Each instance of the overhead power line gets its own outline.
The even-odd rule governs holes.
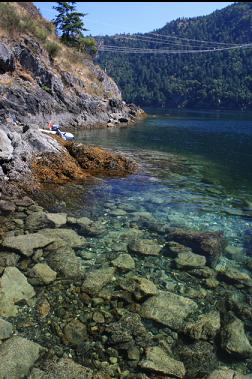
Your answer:
[[[213,52],[240,49],[245,49],[250,48],[252,47],[252,43],[248,43],[250,44],[243,44],[234,46],[213,48],[201,49],[196,50],[182,49],[173,50],[169,49],[165,49],[159,48],[161,49],[153,48],[133,48],[124,46],[120,46],[106,45],[101,46],[100,51],[106,52],[127,53],[136,53],[141,54],[145,53],[166,54],[184,54]]]
[[[165,45],[172,46],[176,46],[194,48],[200,48],[204,47],[204,44],[198,45],[190,43],[186,43],[181,41],[170,41],[157,39],[156,37],[142,36],[123,36],[117,37],[117,36],[113,38],[117,40],[130,40],[138,42],[144,42],[148,43]],[[230,44],[226,46],[236,46],[238,45],[234,45]],[[206,47],[214,47],[209,45]],[[216,43],[216,47],[218,46]]]
[[[240,44],[225,43],[223,42],[212,41],[200,40],[187,38],[170,35],[166,35],[160,34],[153,32],[151,32],[147,34],[151,34],[155,36],[162,37],[166,39],[168,38],[179,39],[183,40],[196,42],[203,43],[213,44],[220,45],[231,45],[236,46]]]

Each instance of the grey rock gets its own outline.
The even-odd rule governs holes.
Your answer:
[[[3,275],[0,279],[0,316],[9,317],[17,315],[17,307],[15,304],[22,300],[28,302],[35,296],[34,288],[28,283],[26,278],[17,268],[13,267],[7,267],[4,271]]]
[[[33,253],[35,249],[40,249],[45,247],[55,241],[55,238],[38,233],[33,233],[35,234],[29,234],[10,237],[7,237],[4,239],[2,244],[4,248],[7,248],[16,251],[21,254],[25,256],[31,256]]]
[[[184,320],[191,314],[196,311],[198,307],[196,303],[190,299],[183,297],[167,291],[160,291],[158,296],[154,296],[146,300],[143,304],[141,308],[141,316],[145,318],[154,320],[175,330],[180,330],[183,328]]]
[[[105,229],[104,225],[100,224],[99,222],[95,222],[86,217],[77,218],[69,217],[68,216],[67,221],[67,222],[75,228],[79,234],[85,236],[94,237],[102,235],[105,233]]]
[[[110,336],[109,340],[112,345],[116,345],[117,349],[127,350],[133,346],[145,347],[152,342],[152,335],[145,327],[141,321],[141,317],[137,314],[125,311],[119,321],[111,323],[106,327],[106,331],[108,332]]]
[[[222,349],[226,351],[228,354],[239,357],[243,358],[252,357],[252,347],[245,333],[244,326],[243,322],[239,319],[233,316],[233,319],[222,328],[221,333],[221,345]]]
[[[13,332],[12,324],[9,322],[1,318],[0,319],[0,340],[4,340],[10,338]]]
[[[134,275],[130,275],[123,279],[119,280],[119,286],[123,289],[127,291],[132,293],[137,300],[141,300],[147,297],[156,295],[158,294],[158,290],[155,284],[151,281],[143,277],[138,276]]]
[[[51,223],[50,222],[47,217],[45,212],[41,211],[37,212],[33,212],[29,215],[28,216],[25,221],[25,228],[31,233],[39,231],[39,230],[50,226]]]
[[[140,367],[156,373],[159,374],[168,375],[175,378],[184,378],[186,371],[183,362],[178,361],[168,355],[164,350],[157,346],[152,347],[148,347],[145,352],[146,356],[138,365]]]
[[[83,262],[81,258],[77,257],[73,249],[63,242],[63,244],[52,246],[50,253],[46,258],[46,261],[51,268],[55,271],[61,275],[66,278],[84,278],[85,272],[85,267],[83,266]]]
[[[252,287],[252,280],[251,276],[247,273],[238,269],[228,266],[226,267],[221,267],[217,269],[218,273],[218,278],[221,279],[230,284],[240,284],[245,286]]]
[[[38,344],[21,337],[17,336],[13,336],[2,344],[0,346],[0,379],[5,379],[9,378],[14,379],[19,379],[27,377],[31,368],[38,359],[41,353],[44,349]]]
[[[9,252],[0,252],[0,266],[6,267],[9,266],[16,266],[16,265],[19,260],[20,256],[17,254]]]
[[[68,358],[61,358],[58,362],[54,361],[48,361],[44,370],[33,369],[28,379],[93,379],[93,371],[90,369],[80,365]]]
[[[55,240],[60,241],[65,244],[69,247],[74,248],[80,248],[85,246],[87,242],[86,241],[84,237],[78,235],[74,230],[65,228],[56,228],[54,229],[44,229],[40,230],[40,233],[49,238],[53,238]]]
[[[47,213],[46,216],[49,221],[53,223],[56,228],[61,227],[65,225],[67,221],[67,215],[64,213]]]
[[[185,268],[183,269],[190,268],[199,268],[205,266],[206,262],[206,258],[204,256],[192,253],[193,252],[190,252],[186,253],[179,253],[176,259],[175,258],[176,266],[179,268]]]
[[[186,344],[182,342],[177,347],[177,351],[179,358],[184,364],[186,368],[186,377],[191,379],[198,378],[204,378],[219,365],[215,352],[214,345],[206,341],[198,341],[190,344]]]
[[[191,322],[186,324],[185,329],[185,333],[189,335],[192,338],[196,340],[202,339],[203,340],[210,340],[214,338],[220,329],[220,316],[219,312],[215,311],[207,314],[201,315],[199,317],[197,321],[195,322]]]
[[[0,130],[0,160],[3,161],[9,161],[12,159],[13,153],[14,148],[13,150],[12,142],[9,138],[7,134],[4,130]],[[1,47],[1,43],[0,45]]]
[[[47,264],[43,263],[37,263],[32,269],[29,276],[37,278],[41,283],[48,284],[52,282],[56,279],[57,273],[50,268]]]
[[[108,267],[110,268],[102,268],[88,273],[82,285],[82,290],[92,295],[97,294],[104,286],[108,284],[114,280],[115,270],[115,268]]]
[[[0,74],[3,74],[7,72],[11,72],[15,70],[15,66],[14,55],[8,46],[1,42],[0,45]]]
[[[3,213],[11,213],[15,211],[16,209],[16,207],[14,203],[9,201],[4,200],[0,200],[0,214]],[[0,141],[1,139],[1,135],[0,136]],[[0,154],[1,156],[1,151]],[[1,130],[0,133],[1,134]]]
[[[64,328],[64,336],[67,341],[70,345],[78,345],[84,342],[87,338],[87,329],[85,325],[81,322],[78,320],[71,320]]]
[[[136,269],[135,268],[135,262],[133,258],[128,254],[120,254],[118,257],[111,262],[113,266],[118,268],[124,271],[128,271]]]
[[[159,244],[152,240],[146,239],[143,239],[139,240],[133,241],[128,244],[128,249],[129,251],[137,254],[146,255],[151,255],[155,256],[159,255],[160,252],[162,248]]]
[[[213,267],[217,264],[224,250],[226,245],[226,241],[224,240],[223,233],[219,232],[198,232],[187,230],[177,228],[168,232],[167,237],[169,241],[174,241],[191,248],[195,254],[199,254],[205,256],[208,264]]]
[[[235,371],[231,369],[219,369],[215,370],[207,376],[207,379],[249,379],[249,377]]]

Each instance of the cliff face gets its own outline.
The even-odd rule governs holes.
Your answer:
[[[47,37],[48,42],[42,43],[40,39],[25,31],[20,35],[11,37],[2,29],[0,44],[0,109],[2,114],[13,116],[24,124],[34,123],[44,128],[51,119],[53,123],[59,123],[65,127],[91,127],[119,125],[126,122],[131,122],[141,114],[141,110],[133,105],[128,105],[122,100],[120,91],[112,79],[102,70],[92,62],[91,58],[61,44],[57,40],[53,32]],[[32,5],[28,6],[27,3],[14,3],[15,11],[33,17],[41,23],[41,18]],[[48,52],[48,43],[56,45],[60,50],[56,57],[52,58]]]
[[[83,54],[60,43],[56,36],[51,24],[42,18],[33,3],[0,3],[0,197],[6,187],[9,194],[11,186],[14,182],[14,190],[22,188],[22,181],[27,188],[32,180],[33,164],[36,160],[36,168],[40,167],[37,158],[41,159],[48,154],[56,158],[64,155],[65,159],[58,159],[62,164],[61,168],[64,172],[64,164],[68,164],[71,178],[73,171],[79,172],[80,179],[86,175],[63,146],[49,136],[41,132],[40,128],[47,129],[48,122],[59,123],[64,129],[71,128],[89,128],[127,125],[142,116],[144,112],[133,104],[128,105],[122,100],[120,91],[112,79],[98,66],[94,64],[88,54]],[[58,50],[57,55],[52,53],[52,47]],[[46,159],[42,168],[45,172]]]

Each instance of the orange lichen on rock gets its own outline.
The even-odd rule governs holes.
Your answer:
[[[81,181],[93,175],[118,176],[125,176],[136,171],[137,167],[136,163],[132,160],[119,154],[108,151],[102,148],[74,142],[67,142],[58,136],[54,136],[57,140],[64,148],[61,153],[53,152],[41,153],[35,156],[31,163],[31,167],[35,181],[38,183],[46,183],[63,184],[72,181]]]
[[[110,176],[122,176],[130,174],[136,171],[137,167],[136,163],[132,160],[119,154],[113,153],[99,147],[82,144],[74,142],[69,142],[64,145],[72,157],[77,161],[81,168],[88,172],[92,174],[102,174]]]
[[[71,181],[76,181],[83,180],[90,176],[88,173],[84,172],[75,160],[68,153],[58,154],[53,152],[49,152],[45,154],[40,154],[35,157],[32,163],[32,170],[35,177],[39,182],[61,184]]]

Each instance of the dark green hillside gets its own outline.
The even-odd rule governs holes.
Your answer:
[[[252,109],[252,48],[228,51],[191,54],[177,54],[173,55],[159,54],[130,54],[101,52],[98,57],[99,62],[115,80],[121,89],[126,100],[134,102],[140,105],[150,105],[179,107],[210,108]],[[245,2],[243,3],[235,3],[221,10],[216,11],[207,16],[185,19],[178,19],[167,24],[162,28],[155,31],[155,33],[199,40],[214,41],[229,43],[252,43],[252,3]],[[161,45],[151,42],[128,40],[121,40],[105,36],[103,42],[107,45],[156,48]],[[137,36],[150,38],[151,34],[137,34]],[[188,44],[189,42],[182,40],[181,44]],[[206,45],[202,43],[202,49]]]

